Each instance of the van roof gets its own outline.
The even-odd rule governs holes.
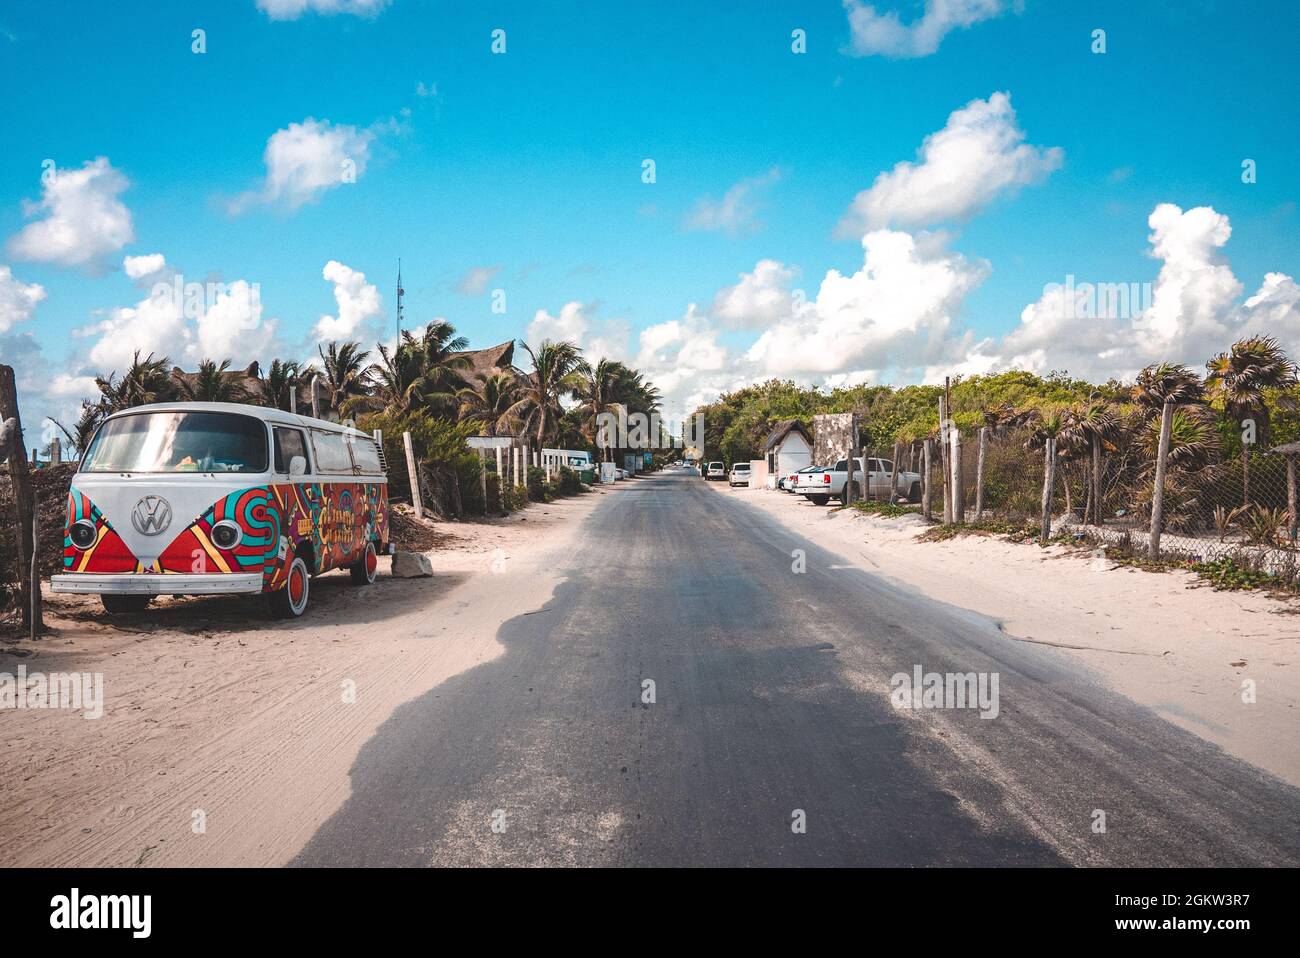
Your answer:
[[[166,411],[209,412],[221,412],[245,415],[268,422],[345,432],[370,437],[366,432],[342,424],[288,412],[277,408],[239,403],[217,402],[180,402],[147,404],[124,409],[109,415],[108,419],[145,412]]]

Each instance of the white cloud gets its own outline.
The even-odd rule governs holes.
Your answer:
[[[1002,15],[1011,5],[1004,0],[925,0],[923,16],[909,24],[903,24],[897,12],[878,13],[874,5],[867,5],[858,0],[843,0],[848,17],[851,34],[850,52],[858,56],[879,55],[896,58],[922,57],[934,53],[948,33]]]
[[[334,295],[338,309],[338,316],[322,315],[313,329],[313,336],[320,340],[347,340],[355,338],[364,325],[380,314],[382,298],[375,285],[367,282],[366,275],[332,259],[323,267],[322,274],[324,279],[334,284]]]
[[[309,117],[299,123],[290,123],[287,128],[276,131],[268,140],[263,157],[267,173],[261,188],[238,195],[228,206],[231,213],[237,214],[256,204],[274,205],[293,210],[319,199],[327,190],[357,181],[364,173],[370,154],[370,146],[376,135],[374,129],[361,129],[347,125],[331,125],[328,120],[319,121]]]
[[[147,296],[131,306],[112,307],[102,319],[74,332],[74,337],[94,339],[89,349],[78,355],[69,382],[77,382],[87,369],[105,375],[127,369],[137,351],[142,358],[151,354],[158,358],[165,356],[178,365],[191,369],[200,361],[232,359],[237,366],[254,360],[265,361],[275,339],[277,321],[264,318],[259,285],[239,278],[231,283],[186,281],[181,273],[173,273],[169,279],[156,278]],[[152,275],[162,277],[161,268]]]
[[[148,278],[161,272],[166,265],[164,256],[160,253],[154,253],[136,256],[125,256],[123,263],[124,269],[128,277],[134,281]]]
[[[106,374],[113,371],[121,372],[129,366],[136,351],[143,357],[153,354],[157,357],[167,356],[175,360],[185,351],[189,338],[184,315],[184,303],[166,291],[165,285],[154,290],[150,295],[133,306],[115,307],[109,311],[107,318],[78,331],[78,335],[98,337],[88,353],[89,364]]]
[[[294,20],[308,12],[329,15],[343,13],[366,17],[375,16],[387,6],[390,0],[257,0],[257,7],[273,20]]]
[[[864,267],[847,277],[832,268],[823,279],[816,299],[797,307],[760,336],[745,355],[760,371],[771,375],[840,373],[848,371],[918,366],[942,355],[965,297],[982,282],[989,270],[985,262],[972,263],[928,236],[919,238],[903,232],[882,230],[867,234],[863,239]]]
[[[774,260],[765,259],[758,262],[752,272],[742,274],[737,284],[717,291],[711,313],[731,328],[761,328],[769,326],[791,310],[792,296],[787,287],[796,274],[794,270]]]
[[[185,354],[192,360],[213,359],[218,360],[236,356],[268,362],[264,352],[275,332],[275,322],[263,322],[259,286],[240,279],[216,292],[213,300],[196,319],[193,339]]]
[[[587,315],[588,307],[577,301],[570,301],[563,305],[558,314],[552,314],[544,309],[538,309],[526,329],[526,341],[531,345],[536,345],[547,339],[554,341],[570,341],[584,346],[591,323]]]
[[[6,265],[0,265],[0,334],[7,333],[14,325],[29,319],[37,304],[46,298],[47,294],[41,285],[24,283],[14,277],[10,267]]]
[[[899,162],[892,171],[879,173],[871,187],[857,195],[836,231],[842,236],[859,236],[864,231],[887,226],[911,227],[962,220],[988,205],[998,196],[1043,179],[1062,164],[1063,150],[1026,145],[1008,94],[998,91],[985,100],[976,99],[951,114],[944,128],[924,139],[917,162]]]
[[[422,81],[417,81],[416,92],[418,97],[422,98],[437,97],[438,93],[437,82],[427,84]]]
[[[1208,358],[1241,337],[1257,333],[1277,337],[1292,354],[1300,352],[1300,289],[1289,275],[1268,272],[1259,290],[1238,305],[1243,287],[1221,252],[1232,234],[1229,218],[1207,206],[1185,210],[1164,202],[1149,215],[1151,253],[1162,262],[1149,296],[1129,296],[1129,309],[1105,309],[1096,284],[1051,284],[1040,298],[1022,311],[1020,324],[999,342],[985,341],[972,351],[971,360],[993,369],[1024,368],[1039,372],[1065,368],[1073,375],[1100,381],[1112,376],[1128,378],[1149,363],[1171,361],[1201,368]],[[1120,286],[1141,288],[1141,283],[1127,281]]]
[[[489,283],[500,272],[501,266],[477,266],[471,268],[461,277],[456,286],[456,291],[462,295],[469,296],[479,296],[487,292]]]
[[[117,197],[129,187],[128,179],[104,157],[99,157],[76,170],[53,170],[43,185],[42,199],[39,203],[24,202],[24,212],[29,218],[44,214],[44,218],[28,224],[8,241],[9,252],[17,259],[53,263],[63,266],[79,266],[94,270],[105,269],[105,256],[115,252],[134,239],[131,212]]]
[[[693,231],[720,231],[733,235],[752,232],[760,228],[756,218],[757,195],[780,179],[780,169],[774,168],[764,174],[742,180],[731,187],[720,200],[707,197],[700,199],[684,221],[684,228]]]

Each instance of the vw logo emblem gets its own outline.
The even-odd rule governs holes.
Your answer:
[[[168,502],[160,496],[148,495],[139,500],[131,514],[132,523],[136,531],[143,535],[150,536],[158,535],[166,530],[170,523],[172,516],[171,508]]]

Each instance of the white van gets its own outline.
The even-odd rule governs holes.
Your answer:
[[[335,568],[349,568],[354,582],[371,583],[376,578],[377,554],[389,548],[387,481],[380,447],[371,436],[345,426],[264,407],[227,403],[166,403],[129,408],[106,418],[91,441],[70,486],[62,574],[51,577],[53,592],[99,594],[108,613],[142,611],[154,595],[266,593],[273,613],[287,618],[300,616],[307,607],[311,577]]]

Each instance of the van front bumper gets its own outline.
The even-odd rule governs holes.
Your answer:
[[[143,574],[121,573],[72,573],[51,576],[51,591],[58,593],[96,594],[171,595],[231,594],[258,593],[263,590],[263,577],[261,573],[241,574]]]

